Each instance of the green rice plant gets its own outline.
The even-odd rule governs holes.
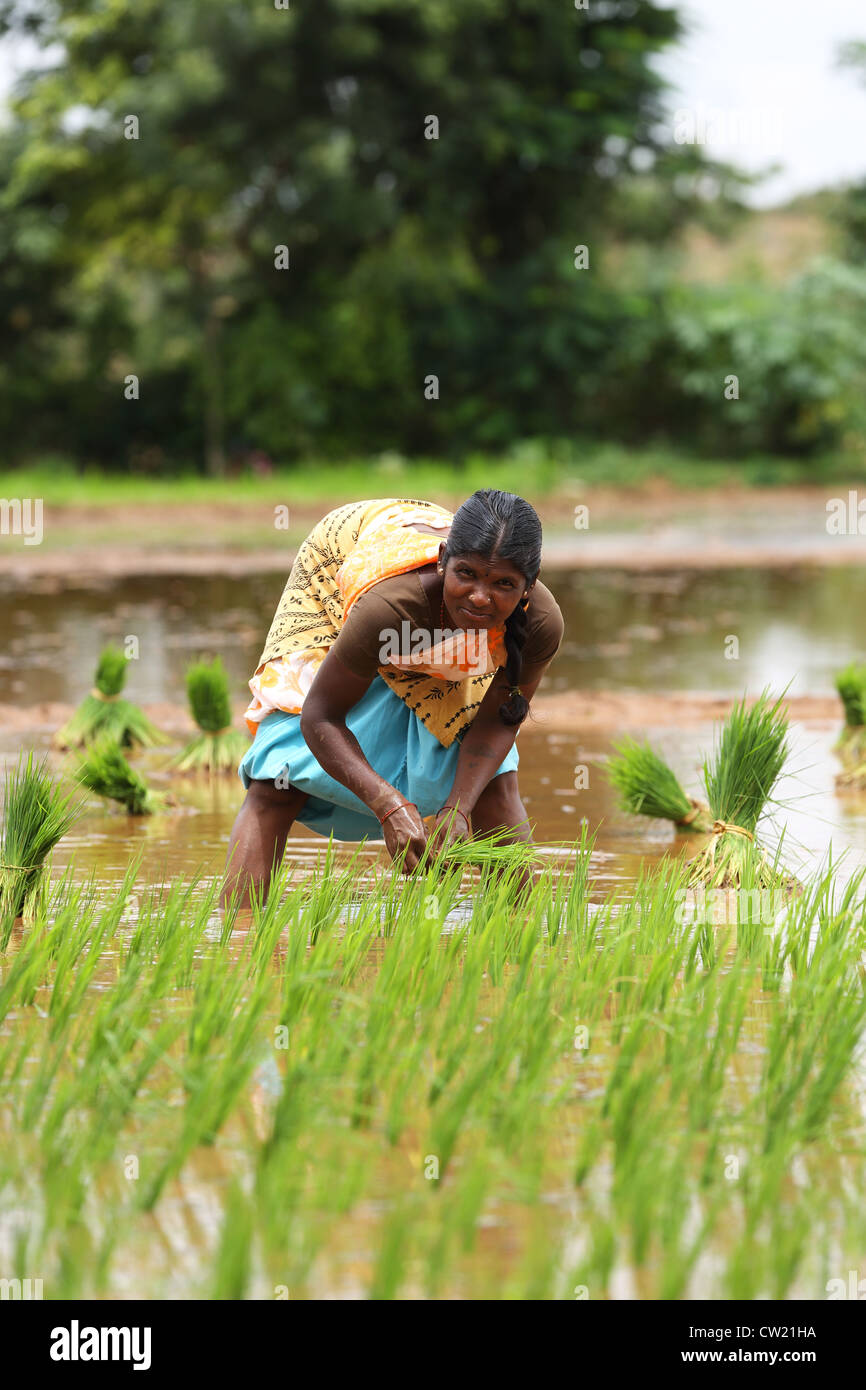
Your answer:
[[[840,740],[844,740],[848,731],[853,730],[861,731],[866,725],[866,665],[851,663],[836,675],[835,685],[843,705],[845,724]]]
[[[76,1015],[98,969],[103,955],[118,928],[126,901],[136,877],[140,861],[135,859],[128,867],[119,885],[115,900],[97,914],[93,909],[82,909],[83,894],[75,900],[73,911],[64,910],[60,933],[56,922],[50,934],[54,968],[51,992],[48,1008],[52,1020],[51,1035],[57,1035]]]
[[[261,1025],[264,1013],[271,1001],[273,982],[269,976],[260,976],[221,1033],[223,1019],[213,1020],[220,1011],[209,1008],[219,977],[217,973],[206,986],[204,1003],[194,1023],[186,1057],[177,1068],[185,1095],[181,1126],[167,1154],[148,1183],[143,1185],[139,1201],[143,1210],[152,1210],[167,1181],[179,1173],[192,1150],[200,1145],[211,1146],[247,1084],[266,1047]],[[211,1038],[219,1035],[219,1048],[209,1046]]]
[[[390,870],[332,849],[309,880],[279,874],[270,896],[227,936],[212,918],[217,879],[140,889],[134,871],[102,898],[71,882],[57,889],[7,963],[0,984],[0,1080],[7,1100],[0,1178],[6,1198],[30,1225],[27,1265],[73,1296],[122,1297],[132,1284],[145,1296],[249,1297],[254,1280],[289,1287],[292,1297],[573,1297],[574,1285],[587,1284],[591,1298],[618,1296],[614,1278],[628,1278],[640,1298],[789,1297],[824,1293],[814,1261],[845,1270],[865,1239],[866,1130],[856,1088],[864,1016],[865,874],[842,883],[833,867],[786,904],[771,948],[776,987],[765,993],[766,952],[748,917],[729,946],[708,919],[702,948],[692,922],[678,913],[689,867],[668,859],[598,901],[584,860],[553,859],[518,915],[501,880],[463,885],[461,867],[432,862],[396,884]],[[229,1167],[232,1173],[221,1217],[201,1197]],[[169,1218],[194,1232],[180,1261],[166,1234]],[[131,1183],[124,1164],[135,1154],[141,1179]],[[725,1169],[732,1154],[742,1162],[736,1183]]]
[[[473,868],[479,870],[481,887],[485,890],[495,881],[506,888],[513,907],[524,904],[536,885],[540,867],[535,844],[531,841],[514,841],[506,828],[480,836],[456,840],[434,853],[428,844],[422,856],[419,871],[429,865],[435,874],[447,876],[450,872]],[[402,857],[395,861],[395,870],[399,872],[402,862]],[[570,845],[562,847],[570,852],[574,847]],[[395,872],[394,885],[399,882]]]
[[[29,920],[41,901],[40,896],[47,879],[47,857],[60,840],[69,831],[78,816],[80,808],[72,793],[64,793],[49,772],[46,759],[38,764],[32,752],[20,755],[15,768],[7,775],[4,791],[4,817],[0,853],[0,946],[5,949],[15,919],[22,915]]]
[[[153,746],[166,743],[168,739],[147,718],[141,709],[122,696],[129,658],[118,648],[107,646],[100,654],[93,688],[67,722],[55,735],[55,744],[64,749],[85,747],[97,738],[105,736],[128,748]]]
[[[407,1201],[396,1203],[384,1222],[381,1231],[381,1241],[367,1296],[372,1300],[393,1300],[399,1291],[408,1255],[409,1233],[413,1227]]]
[[[483,837],[457,840],[446,846],[441,855],[446,864],[477,866],[481,868],[514,868],[534,865],[536,861],[535,848],[532,842],[510,840],[510,831],[504,830],[491,833]]]
[[[627,737],[614,744],[616,756],[608,760],[607,777],[618,793],[620,808],[628,813],[669,820],[685,832],[706,833],[712,826],[706,805],[686,794],[674,772],[646,742],[642,744]]]
[[[240,1300],[245,1297],[251,1276],[253,1225],[251,1205],[237,1182],[233,1182],[229,1188],[224,1209],[224,1219],[215,1264],[214,1276],[210,1295],[213,1300]]]
[[[843,762],[843,771],[836,777],[837,785],[842,787],[859,788],[866,786],[866,665],[852,663],[837,675],[835,684],[843,705],[845,722],[835,746]]]
[[[216,658],[212,663],[200,662],[190,667],[186,675],[186,685],[191,713],[201,732],[193,738],[172,762],[172,766],[182,772],[204,770],[210,773],[234,771],[249,744],[248,734],[233,728],[228,679],[220,659]]]
[[[76,779],[79,784],[102,797],[116,801],[131,815],[149,815],[166,809],[168,802],[166,797],[151,790],[140,773],[131,767],[117,741],[109,735],[103,735],[91,743],[78,757]]]
[[[766,809],[788,754],[788,720],[782,709],[782,697],[773,702],[765,690],[749,710],[744,699],[734,705],[721,730],[712,760],[704,762],[704,783],[713,824],[709,843],[690,863],[690,884],[722,888],[739,888],[748,874],[755,888],[794,887],[794,882],[777,863],[771,863],[756,841],[755,833],[758,821]]]

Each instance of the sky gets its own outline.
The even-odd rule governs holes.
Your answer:
[[[680,135],[705,133],[707,152],[755,172],[778,164],[782,168],[750,195],[754,204],[767,207],[821,187],[866,178],[866,78],[838,67],[838,48],[850,40],[866,41],[866,0],[681,0],[674,5],[690,28],[685,43],[659,60],[658,67],[675,86],[673,113],[692,113],[680,119]]]
[[[661,72],[674,86],[670,101],[670,120],[680,140],[699,139],[709,153],[755,172],[781,166],[749,196],[754,205],[770,206],[821,187],[866,178],[866,79],[838,68],[838,49],[843,42],[866,38],[866,0],[672,0],[689,25],[685,42],[657,62]],[[32,60],[33,49],[15,47],[0,41],[0,105],[17,70]]]

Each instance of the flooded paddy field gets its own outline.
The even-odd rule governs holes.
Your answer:
[[[743,566],[717,570],[545,569],[544,576],[562,608],[566,626],[564,642],[544,684],[544,691],[703,691],[734,695],[770,684],[799,695],[833,695],[833,673],[863,647],[866,604],[866,565],[804,565],[768,568]],[[39,574],[24,583],[2,580],[0,615],[0,706],[77,701],[90,682],[102,645],[134,635],[142,654],[128,681],[135,698],[142,702],[183,701],[183,676],[190,657],[201,650],[220,655],[240,693],[252,672],[284,583],[285,573],[127,577],[123,581],[75,571],[72,560],[67,575]],[[731,635],[738,639],[738,656],[729,656]]]
[[[92,798],[53,855],[54,900],[10,929],[0,959],[0,1246],[3,1268],[43,1279],[45,1298],[825,1298],[827,1282],[863,1265],[866,1114],[863,873],[866,868],[866,798],[836,790],[834,672],[860,652],[855,615],[863,611],[864,570],[792,568],[546,574],[564,610],[567,636],[533,720],[519,734],[521,788],[547,871],[527,911],[515,912],[501,888],[468,871],[394,881],[381,845],[335,847],[302,828],[289,840],[282,882],[265,910],[226,922],[215,902],[230,827],[243,793],[238,778],[177,777],[167,765],[188,734],[182,678],[193,657],[220,654],[241,699],[283,581],[273,575],[139,579],[103,587],[80,583],[9,590],[1,609],[0,756],[8,769],[23,745],[46,753],[58,774],[69,762],[50,748],[51,732],[88,689],[101,646],[135,635],[141,648],[127,686],[174,741],[132,759],[156,788],[173,792],[177,806],[154,817],[130,817]],[[707,699],[757,693],[765,685],[792,691],[791,754],[761,841],[781,853],[806,887],[773,925],[707,923],[682,914],[683,861],[695,838],[619,812],[603,771],[614,741],[625,733],[648,737],[694,794],[717,727]],[[738,659],[724,657],[729,635],[739,639]]]
[[[849,847],[852,864],[866,855],[866,796],[835,792],[836,757],[832,754],[842,715],[833,684],[835,673],[861,651],[862,612],[866,612],[866,567],[805,565],[788,569],[743,568],[720,571],[552,571],[545,577],[563,609],[567,635],[518,740],[521,788],[539,840],[573,840],[585,818],[615,873],[628,880],[643,857],[661,856],[674,841],[670,826],[619,815],[602,770],[612,742],[626,732],[651,737],[693,793],[724,701],[766,686],[792,694],[793,748],[772,820],[771,837],[784,826],[795,867],[818,863],[829,848]],[[178,741],[173,748],[140,756],[137,762],[160,787],[168,782],[167,763],[192,726],[185,708],[184,673],[190,661],[203,654],[220,656],[238,693],[238,712],[283,582],[279,576],[262,574],[239,578],[192,576],[127,579],[118,600],[116,582],[45,577],[27,590],[12,585],[0,612],[0,756],[8,762],[22,744],[48,750],[52,733],[89,687],[104,643],[136,638],[140,655],[131,665],[127,689]],[[243,796],[239,781],[231,777],[216,781],[178,779],[182,814],[142,826],[94,806],[95,815],[82,822],[75,858],[123,871],[130,845],[147,844],[149,862],[162,855],[168,873],[189,872],[203,864],[218,872],[231,822]],[[299,827],[288,852],[314,855],[322,839]],[[587,766],[589,786],[575,790],[580,765]],[[725,656],[733,636],[737,641],[737,657]],[[712,711],[703,697],[716,696]]]

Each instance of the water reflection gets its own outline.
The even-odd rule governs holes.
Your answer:
[[[820,567],[802,565],[784,569],[747,568],[700,572],[635,573],[621,570],[545,571],[545,580],[561,602],[567,637],[548,679],[550,690],[580,689],[702,691],[736,694],[769,683],[779,690],[790,680],[792,693],[832,694],[834,671],[865,649],[862,624],[851,616],[866,611],[866,566]],[[0,608],[0,703],[77,702],[90,685],[100,649],[107,642],[137,636],[142,656],[130,671],[129,690],[138,701],[184,703],[184,672],[191,658],[202,653],[220,654],[241,699],[283,587],[283,575],[258,575],[232,579],[215,576],[132,578],[122,581],[122,602],[116,601],[117,586],[60,588],[56,580],[42,580],[42,588],[17,589]],[[738,637],[739,658],[726,658],[726,638]]]

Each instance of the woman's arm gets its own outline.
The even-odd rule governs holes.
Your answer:
[[[519,726],[508,726],[503,723],[498,713],[499,707],[508,697],[510,683],[501,667],[496,673],[483,699],[477,714],[462,741],[452,790],[447,799],[449,805],[457,806],[468,818],[478,798],[513,745]],[[521,690],[527,700],[531,700],[550,661],[526,667],[520,681]]]
[[[345,723],[346,716],[368,689],[374,677],[360,677],[348,669],[333,651],[326,656],[304,701],[301,716],[301,732],[309,748],[325,771],[359,797],[379,820],[404,801],[404,797],[373,769],[365,757],[357,740]],[[383,826],[383,836],[392,858],[406,847],[407,853],[404,868],[409,873],[415,868],[426,844],[426,830],[416,807],[404,807],[389,815]]]

